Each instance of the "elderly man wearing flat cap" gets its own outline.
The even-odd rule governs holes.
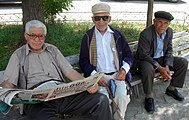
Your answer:
[[[146,96],[145,97],[145,107],[146,111],[150,113],[154,113],[155,109],[153,94],[153,80],[156,72],[159,72],[163,79],[170,82],[170,83],[165,92],[165,94],[174,98],[175,100],[182,101],[184,100],[184,97],[177,91],[176,87],[181,88],[183,87],[184,82],[188,65],[188,63],[186,59],[179,57],[174,57],[172,54],[173,50],[172,46],[173,30],[169,27],[170,23],[174,18],[169,12],[161,11],[159,11],[154,13],[155,19],[153,20],[154,24],[153,24],[142,31],[139,38],[137,51],[135,57],[136,62],[138,63],[132,66],[137,66],[142,77],[143,89]],[[174,71],[174,72],[172,76],[170,71]]]
[[[81,69],[84,73],[85,77],[92,75],[98,72],[103,72],[104,76],[98,83],[100,87],[99,88],[99,92],[100,92],[107,95],[107,97],[110,97],[113,103],[113,111],[114,120],[124,120],[125,114],[127,107],[127,106],[130,101],[130,96],[125,88],[129,88],[127,87],[126,80],[129,85],[130,74],[129,72],[132,62],[132,54],[126,39],[124,35],[119,31],[115,29],[108,25],[109,24],[111,19],[110,12],[110,6],[107,4],[103,3],[99,3],[92,6],[92,12],[93,14],[92,19],[95,25],[89,30],[86,33],[83,37],[80,51],[80,55],[79,64]],[[112,88],[112,91],[113,94],[108,94],[109,89],[108,89],[110,85],[111,85],[116,88],[115,91],[115,95],[114,97],[114,93]]]

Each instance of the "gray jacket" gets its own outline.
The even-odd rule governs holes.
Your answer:
[[[158,62],[153,59],[155,51],[156,51],[157,45],[157,37],[154,25],[152,25],[142,31],[140,34],[139,40],[138,43],[138,47],[136,52],[135,59],[141,61],[148,61],[150,63],[156,68],[160,66]],[[173,51],[172,46],[172,42],[173,32],[171,28],[168,28],[166,32],[165,40],[163,49],[164,59],[164,64],[166,65],[173,66],[173,54],[172,56]]]

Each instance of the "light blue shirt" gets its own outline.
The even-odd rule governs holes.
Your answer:
[[[166,34],[166,32],[164,32],[163,34],[162,32],[161,38],[156,32],[157,36],[157,48],[155,54],[154,53],[154,58],[159,58],[163,56],[164,56],[163,51],[164,41]]]

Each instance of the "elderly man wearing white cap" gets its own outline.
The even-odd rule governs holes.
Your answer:
[[[111,98],[112,104],[113,102],[112,109],[113,115],[115,120],[124,120],[126,110],[127,106],[130,101],[130,97],[126,88],[129,88],[126,83],[130,84],[129,80],[131,76],[129,71],[132,64],[132,53],[125,37],[121,32],[109,26],[111,20],[110,11],[110,5],[103,3],[99,3],[92,6],[92,12],[93,14],[92,19],[95,25],[89,30],[86,33],[83,37],[80,52],[80,57],[79,64],[81,69],[84,73],[84,76],[87,77],[94,74],[98,72],[103,72],[104,76],[98,83],[100,87],[98,91],[108,96],[107,97]],[[110,87],[117,89],[110,89],[112,91],[108,93]]]

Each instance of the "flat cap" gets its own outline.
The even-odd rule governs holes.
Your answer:
[[[110,6],[108,4],[102,3],[98,3],[92,6],[92,12],[93,14],[100,13],[110,13]]]
[[[169,12],[163,11],[158,11],[154,13],[155,18],[158,19],[156,18],[161,18],[165,19],[169,21],[173,20],[174,18]]]

